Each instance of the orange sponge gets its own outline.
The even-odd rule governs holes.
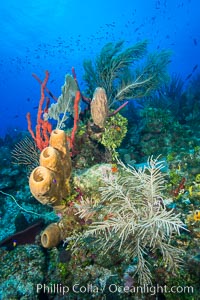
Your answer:
[[[49,147],[44,148],[40,155],[40,166],[34,169],[31,174],[29,180],[29,184],[31,192],[36,199],[43,204],[50,204],[57,210],[62,209],[62,203],[60,202],[68,196],[70,192],[70,186],[69,182],[72,168],[70,155],[67,144],[67,138],[65,132],[57,129],[52,131],[49,144]]]

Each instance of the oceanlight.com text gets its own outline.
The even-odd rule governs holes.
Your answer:
[[[130,286],[132,287],[124,286],[119,286],[115,284],[110,284],[112,285],[109,285],[108,289],[110,293],[125,293],[142,294],[146,294],[155,295],[159,293],[167,294],[165,293],[179,294],[183,293],[188,294],[193,294],[194,292],[194,288],[191,286],[171,286],[170,288],[166,285],[162,286],[158,285],[158,284],[154,286],[145,285],[141,286]]]
[[[165,294],[169,293],[174,294],[193,294],[195,289],[191,286],[173,286],[169,287],[166,285],[162,286],[158,285],[152,286],[147,285],[137,286],[125,286],[114,284],[112,284],[101,287],[97,285],[90,284],[84,285],[77,283],[71,286],[59,284],[48,284],[50,285],[42,284],[37,284],[36,289],[38,293],[43,292],[49,294],[59,294],[64,295],[73,293],[78,295],[85,294],[90,294],[95,295],[104,294],[105,288],[109,293],[114,294],[144,294],[155,295],[159,293]]]

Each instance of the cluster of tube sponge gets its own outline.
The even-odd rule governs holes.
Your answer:
[[[70,186],[69,182],[72,170],[71,159],[69,151],[67,144],[67,139],[66,135],[64,131],[56,129],[57,130],[53,130],[50,137],[49,146],[44,149],[43,150],[40,155],[40,165],[33,170],[30,176],[29,180],[29,184],[32,195],[41,203],[45,205],[51,205],[57,213],[63,210],[65,206],[62,201],[70,194]],[[46,248],[50,248],[56,246],[63,238],[62,231],[60,227],[59,222],[50,224],[43,232],[41,238],[42,245]]]

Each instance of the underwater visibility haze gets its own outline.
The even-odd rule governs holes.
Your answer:
[[[89,299],[196,300],[200,299],[200,88],[200,30],[199,17],[200,5],[198,0],[141,0],[107,1],[51,0],[19,1],[9,0],[0,4],[0,76],[1,106],[0,153],[0,299]]]

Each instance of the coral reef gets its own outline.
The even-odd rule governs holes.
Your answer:
[[[32,131],[30,114],[27,115],[28,128],[33,140],[29,140],[26,133],[21,134],[18,139],[7,136],[5,141],[0,140],[1,169],[0,174],[0,220],[1,224],[0,241],[0,299],[7,299],[79,299],[165,299],[172,300],[176,298],[173,293],[134,293],[133,290],[144,284],[154,287],[158,284],[170,288],[175,285],[193,287],[193,292],[181,293],[179,299],[199,299],[199,265],[200,211],[199,207],[200,185],[199,74],[187,84],[177,75],[173,75],[169,81],[166,69],[170,56],[169,51],[162,51],[147,55],[147,41],[142,41],[123,51],[123,42],[106,44],[94,61],[85,61],[84,66],[87,91],[82,93],[74,68],[71,75],[67,74],[61,96],[56,98],[47,87],[49,72],[43,82],[33,73],[33,77],[41,84],[41,96],[38,107],[36,131]],[[57,284],[76,288],[64,296],[55,290],[51,295],[46,292],[35,294],[38,280],[47,285]],[[79,286],[93,286],[84,295],[76,294]],[[52,130],[50,118],[57,120],[56,129]],[[66,132],[60,129],[70,124],[70,117],[73,128],[67,128]],[[110,287],[119,286],[119,290],[111,294]],[[46,94],[58,103],[50,105],[50,99]],[[15,165],[11,163],[11,147]],[[162,158],[153,159],[152,154],[156,157],[160,153]],[[28,171],[30,190],[28,185],[26,166]]]
[[[45,256],[40,246],[34,245],[24,246],[18,246],[14,251],[8,252],[4,250],[0,249],[0,262],[1,266],[0,271],[0,297],[2,300],[11,299],[33,299],[35,292],[36,283],[44,281]]]

